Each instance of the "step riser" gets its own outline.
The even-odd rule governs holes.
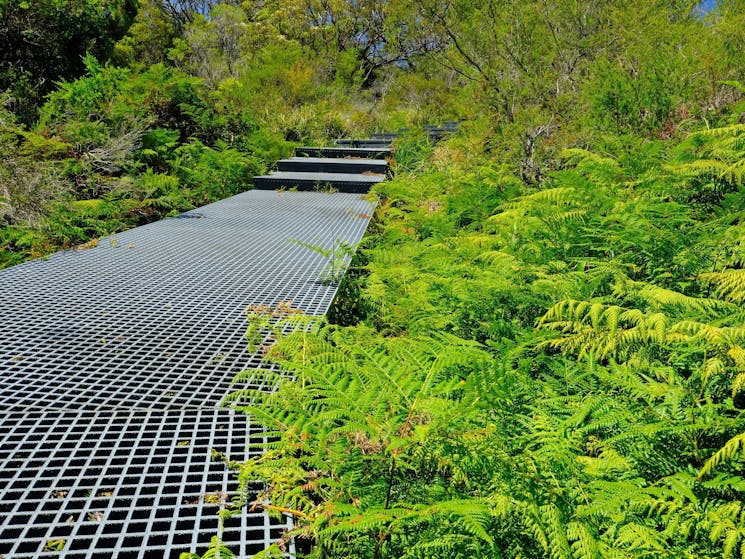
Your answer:
[[[335,144],[339,146],[361,147],[376,146],[382,146],[387,147],[391,145],[391,139],[371,138],[366,139],[344,139],[336,140]]]
[[[307,162],[295,160],[282,160],[277,163],[279,171],[302,172],[319,172],[342,173],[357,173],[372,172],[380,174],[387,174],[389,170],[388,164],[372,163],[358,163],[330,162],[326,163],[314,162]]]
[[[292,179],[279,179],[268,177],[254,177],[254,188],[258,190],[266,190],[295,189],[299,191],[324,191],[332,189],[339,192],[367,194],[376,182],[348,181],[339,181],[320,183],[317,181],[312,181]]]
[[[359,143],[355,147],[363,149],[377,149],[381,147],[380,145],[376,144]]]
[[[339,147],[330,148],[298,147],[295,151],[296,155],[302,157],[346,157],[376,159],[384,159],[390,157],[392,153],[391,148],[377,148],[359,149]]]

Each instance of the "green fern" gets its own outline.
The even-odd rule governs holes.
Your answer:
[[[201,555],[193,553],[183,553],[180,555],[180,559],[232,559],[236,557],[234,553],[229,549],[219,537],[216,536],[212,538],[207,550]]]
[[[727,269],[720,272],[714,272],[699,274],[701,279],[714,285],[716,290],[715,293],[717,297],[736,303],[740,303],[745,301],[745,270],[739,269]]]
[[[327,265],[321,273],[320,278],[323,282],[337,284],[345,274],[349,263],[357,247],[343,241],[334,240],[331,248],[325,248],[322,246],[304,242],[297,239],[291,239],[293,243],[317,253],[324,257],[328,261]]]
[[[742,433],[728,440],[724,446],[711,456],[699,471],[699,477],[703,477],[710,474],[719,466],[725,462],[732,461],[741,454],[745,457],[745,433]]]

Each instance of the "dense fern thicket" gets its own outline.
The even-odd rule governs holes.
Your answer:
[[[437,147],[419,169],[380,186],[381,210],[363,252],[364,268],[356,277],[363,317],[353,326],[329,325],[283,337],[270,357],[293,375],[274,395],[261,395],[239,389],[229,402],[254,400],[242,408],[269,427],[276,439],[264,456],[236,467],[247,488],[258,478],[269,482],[253,505],[275,512],[295,512],[297,536],[313,542],[312,557],[492,557],[551,558],[744,557],[745,383],[742,248],[742,171],[745,124],[698,130],[673,141],[611,136],[598,149],[566,149],[541,184],[526,186],[513,170],[474,152],[474,146],[489,144],[477,123],[469,123],[457,138]]]
[[[377,215],[344,280],[329,325],[290,312],[251,314],[250,343],[270,329],[279,341],[266,357],[278,365],[262,373],[282,378],[276,394],[254,393],[240,376],[226,402],[251,414],[272,432],[266,454],[236,468],[243,485],[235,504],[295,516],[295,540],[309,557],[410,558],[745,558],[745,383],[744,112],[745,5],[739,0],[722,0],[708,13],[696,2],[620,2],[422,0],[182,1],[0,0],[0,48],[17,35],[29,39],[0,54],[0,267],[67,246],[89,247],[98,237],[250,188],[252,179],[301,142],[324,143],[336,137],[411,127],[397,145],[396,178],[380,185]],[[35,45],[66,41],[71,30],[58,23],[37,29],[35,22],[63,22],[67,13],[80,14],[89,53],[56,49],[54,57],[72,57],[52,76]],[[433,147],[416,128],[423,123],[466,118],[457,135]],[[217,538],[206,557],[230,554]],[[265,491],[255,498],[256,480],[265,480]],[[262,555],[281,554],[282,542]]]

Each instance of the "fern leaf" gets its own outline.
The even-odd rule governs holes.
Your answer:
[[[616,544],[626,547],[641,556],[647,556],[662,555],[667,546],[662,535],[655,530],[646,526],[635,523],[630,523],[622,526],[619,530],[616,540]]]
[[[585,163],[590,163],[593,165],[601,165],[618,169],[618,162],[614,159],[602,156],[592,151],[579,148],[569,148],[562,150],[561,157],[571,164],[578,165]]]
[[[700,274],[698,277],[716,286],[716,292],[717,296],[731,302],[740,303],[745,301],[745,269],[727,269],[720,272],[715,272]]]
[[[692,136],[712,139],[727,138],[738,136],[740,134],[745,133],[745,124],[735,124],[721,127],[709,128],[695,132]]]
[[[599,556],[599,546],[596,538],[585,524],[575,521],[567,524],[567,536],[571,542],[572,556],[576,559],[597,559]]]
[[[719,177],[730,167],[724,162],[714,159],[700,159],[689,163],[671,167],[669,168],[678,174],[687,177],[695,177],[706,176],[714,178]]]
[[[740,368],[745,368],[745,348],[737,344],[736,344],[728,349],[727,354],[733,361],[736,366]]]
[[[741,391],[745,390],[745,373],[739,373],[736,377],[733,382],[731,392],[733,400]]]
[[[742,433],[730,439],[720,450],[719,450],[707,460],[703,467],[699,470],[698,477],[703,478],[712,472],[720,465],[725,462],[734,459],[739,453],[745,453],[745,433]]]

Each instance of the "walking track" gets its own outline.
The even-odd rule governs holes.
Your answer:
[[[325,315],[337,289],[318,280],[328,262],[319,254],[290,241],[294,239],[331,249],[337,242],[358,243],[369,222],[372,204],[357,194],[253,190],[184,214],[103,239],[94,249],[65,252],[0,271],[0,555],[5,559],[40,558],[177,558],[183,551],[202,552],[218,529],[218,509],[223,508],[237,485],[223,463],[211,459],[212,448],[240,460],[247,459],[246,441],[262,435],[244,416],[220,407],[220,399],[230,391],[230,381],[239,371],[259,367],[260,356],[247,353],[244,310],[247,305],[287,303],[312,315]],[[223,539],[239,557],[250,556],[278,537],[286,526],[258,513],[247,513],[226,523]]]

